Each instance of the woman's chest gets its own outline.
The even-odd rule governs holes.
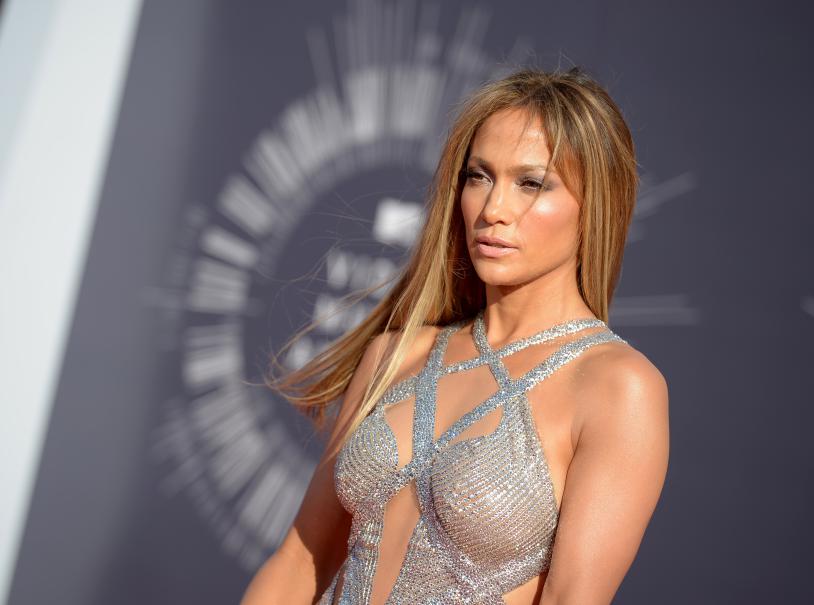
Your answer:
[[[547,463],[526,407],[500,406],[487,432],[467,437],[463,431],[456,439],[432,449],[417,465],[415,457],[408,462],[399,459],[400,442],[389,422],[380,411],[366,418],[341,450],[335,468],[335,481],[337,493],[345,508],[353,514],[373,510],[384,510],[393,494],[393,479],[403,478],[404,485],[414,482],[427,491],[421,513],[442,530],[462,552],[479,565],[498,566],[519,556],[544,553],[556,527],[558,507]]]

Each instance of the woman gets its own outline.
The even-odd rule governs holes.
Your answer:
[[[325,453],[314,474],[297,517],[282,545],[254,577],[242,605],[282,603],[406,603],[609,604],[634,558],[662,489],[668,462],[668,394],[664,378],[648,359],[607,327],[609,302],[616,287],[638,182],[632,138],[617,106],[600,86],[577,67],[565,73],[524,70],[481,88],[467,100],[452,128],[433,179],[427,220],[412,259],[398,282],[367,319],[307,365],[272,385],[322,421],[326,405],[341,400]]]

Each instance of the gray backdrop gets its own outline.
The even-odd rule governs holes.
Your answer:
[[[481,6],[463,2],[160,2],[149,0],[144,5],[89,255],[12,588],[10,604],[237,603],[258,564],[274,550],[294,513],[320,447],[301,419],[257,385],[268,353],[312,316],[335,308],[340,296],[392,273],[404,259],[415,222],[452,103],[481,80],[524,62],[544,67],[582,65],[606,84],[626,115],[637,144],[643,184],[610,325],[660,367],[670,384],[672,443],[666,487],[636,559],[617,596],[616,603],[809,603],[814,595],[806,574],[811,563],[812,377],[814,211],[808,178],[812,135],[811,8],[795,2],[504,2]],[[312,336],[286,359],[295,366],[343,331],[376,301],[372,298]]]

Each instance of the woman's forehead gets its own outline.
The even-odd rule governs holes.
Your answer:
[[[550,156],[546,134],[539,118],[531,115],[527,110],[513,108],[501,110],[489,116],[478,128],[472,142],[471,154],[487,161],[499,161],[510,160],[514,163],[546,165]]]

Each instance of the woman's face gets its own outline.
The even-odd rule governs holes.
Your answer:
[[[539,277],[571,263],[576,267],[579,204],[558,175],[546,168],[550,155],[545,135],[538,119],[523,132],[527,110],[511,107],[492,114],[478,129],[472,142],[465,169],[467,178],[461,195],[461,207],[466,229],[467,246],[477,274],[486,284],[498,286],[515,286],[533,281]],[[489,238],[503,239],[502,246]]]

